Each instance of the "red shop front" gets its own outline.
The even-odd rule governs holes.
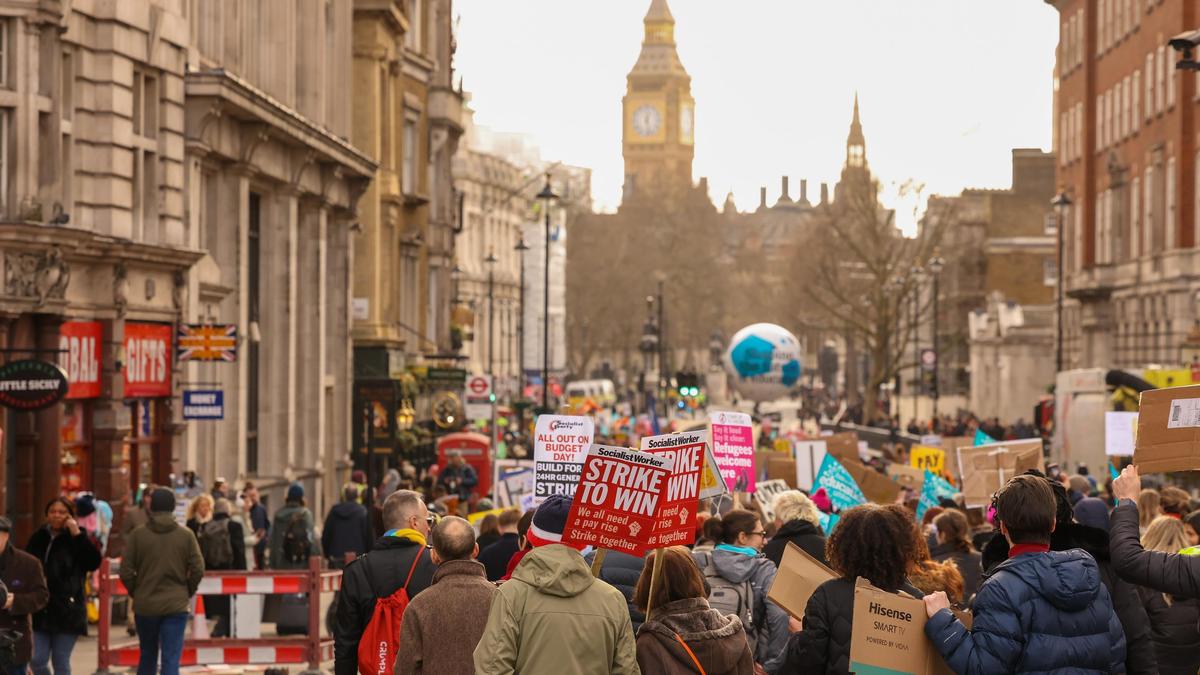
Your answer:
[[[79,491],[94,491],[93,468],[92,417],[94,402],[101,394],[101,348],[103,336],[102,324],[94,321],[67,321],[60,326],[59,365],[67,373],[69,388],[64,401],[60,427],[59,447],[61,468],[60,491],[65,495],[72,496]]]
[[[170,398],[172,394],[171,373],[173,358],[172,343],[174,328],[171,324],[143,323],[126,322],[125,327],[124,356],[124,397],[129,410],[131,425],[122,450],[122,468],[128,472],[130,493],[135,493],[139,484],[152,482],[162,485],[167,483],[171,469]]]

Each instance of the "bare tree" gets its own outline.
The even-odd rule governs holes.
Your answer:
[[[841,332],[864,347],[869,359],[863,403],[864,422],[869,423],[875,414],[880,387],[905,369],[918,366],[911,359],[910,346],[911,332],[903,326],[911,302],[916,301],[922,314],[933,297],[921,295],[919,272],[938,246],[943,226],[951,219],[943,217],[926,220],[932,225],[915,238],[905,238],[894,224],[894,212],[883,208],[876,199],[874,191],[846,195],[820,215],[820,226],[801,244],[808,251],[817,250],[821,252],[801,284],[804,295],[818,311],[816,316],[806,319],[805,324]],[[920,194],[921,186],[906,183],[901,194]]]

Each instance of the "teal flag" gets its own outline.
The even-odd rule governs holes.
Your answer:
[[[990,444],[998,442],[997,440],[991,437],[981,429],[977,429],[974,438],[974,445],[976,446]]]
[[[1111,462],[1109,462],[1110,473],[1110,477],[1114,480],[1118,478],[1120,474],[1119,472]]]
[[[826,514],[822,512],[818,512],[818,519],[821,527],[826,537],[830,536],[832,530],[840,519],[839,515],[833,514]]]
[[[952,498],[959,493],[952,485],[926,468],[923,487],[916,513],[916,518],[919,523],[928,509],[939,505],[940,499],[945,498]]]
[[[834,507],[840,511],[867,502],[866,498],[853,478],[833,455],[826,454],[822,462],[817,475],[814,480],[814,489],[824,487]]]

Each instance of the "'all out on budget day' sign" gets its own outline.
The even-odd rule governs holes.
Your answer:
[[[643,437],[640,446],[641,450],[667,459],[670,472],[666,481],[664,501],[657,516],[653,529],[656,540],[655,547],[693,544],[696,536],[695,514],[698,507],[700,475],[703,466],[708,436],[706,431],[689,432]]]
[[[710,416],[712,434],[713,452],[721,473],[730,491],[752,493],[756,490],[754,459],[753,429],[750,415],[745,413],[721,412],[713,412]]]
[[[538,505],[551,495],[574,496],[583,464],[593,439],[594,427],[592,419],[580,416],[542,415],[537,420],[535,428],[534,467],[534,487],[533,504]]]
[[[663,492],[670,473],[670,461],[667,457],[620,447],[593,445],[587,455],[576,494],[569,513],[562,540],[565,544],[588,545],[621,552],[640,557],[654,545],[657,538],[652,535],[663,499]]]

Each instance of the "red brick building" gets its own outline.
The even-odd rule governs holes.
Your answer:
[[[1176,70],[1178,55],[1166,44],[1172,36],[1200,26],[1200,3],[1195,0],[1046,0],[1060,12],[1055,121],[1058,182],[1074,202],[1066,209],[1064,233],[1066,368],[1142,366],[1151,363],[1173,363],[1179,360],[1179,347],[1199,313],[1197,292],[1200,288],[1200,256],[1196,250],[1200,212],[1196,205],[1198,166],[1196,136],[1197,80],[1192,74]]]

